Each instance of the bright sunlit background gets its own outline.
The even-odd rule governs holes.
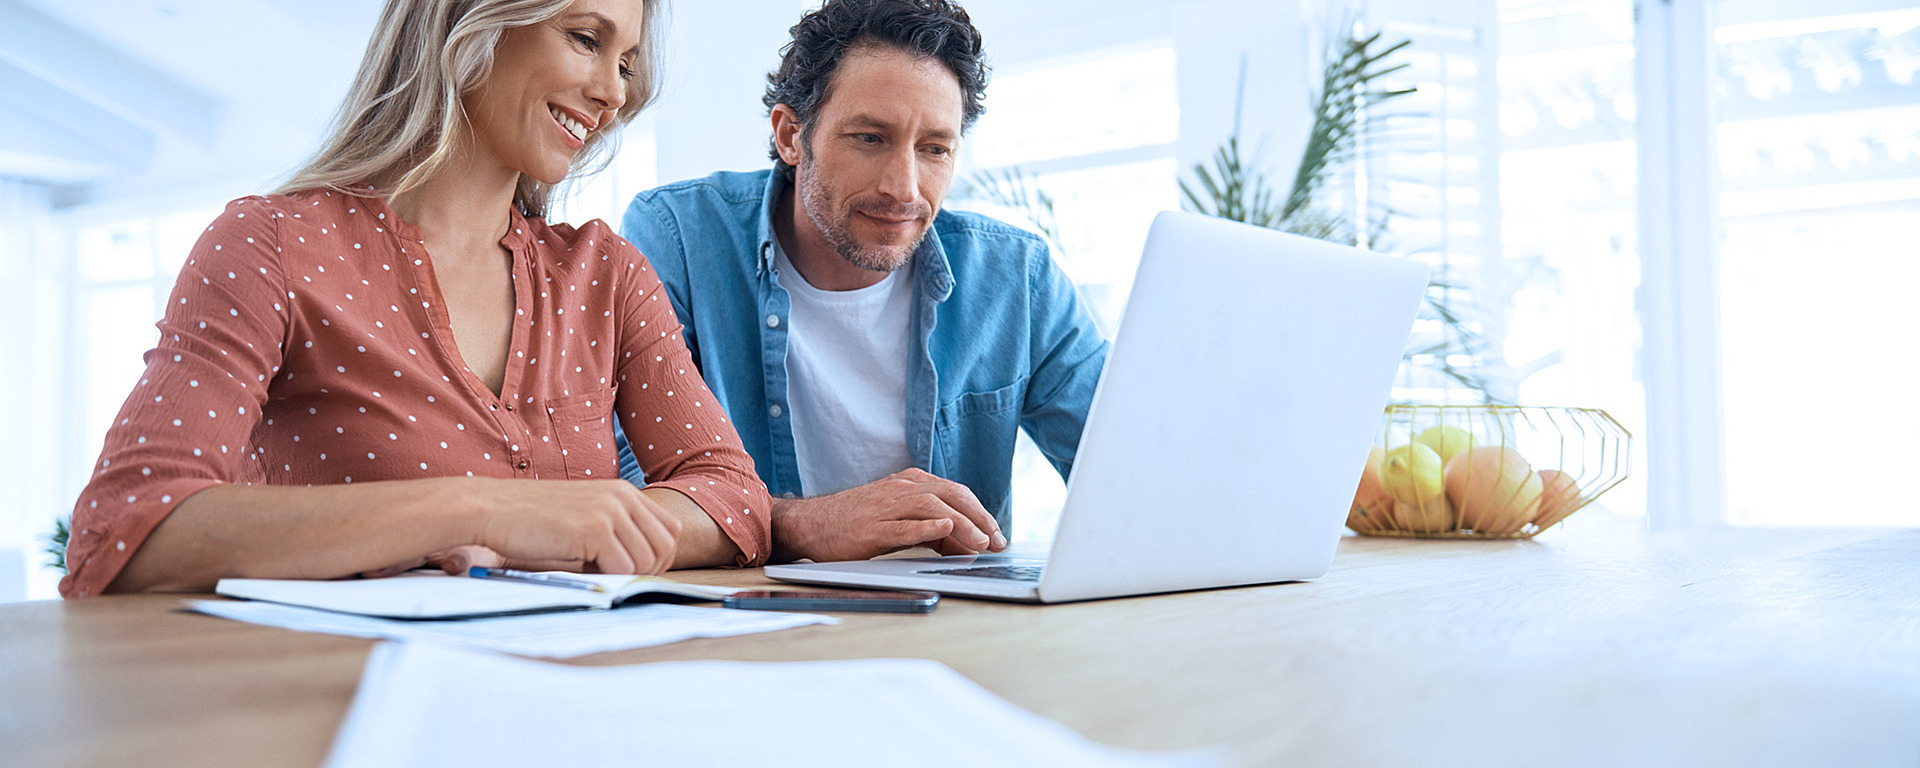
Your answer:
[[[1487,362],[1523,404],[1603,407],[1635,435],[1632,478],[1601,499],[1606,508],[1662,525],[1920,525],[1920,507],[1893,490],[1920,418],[1897,403],[1915,345],[1902,341],[1920,260],[1920,10],[1909,0],[1677,0],[1636,5],[1632,0],[1048,0],[969,0],[995,69],[987,111],[962,151],[965,174],[1014,172],[1053,198],[1056,254],[1108,331],[1116,326],[1151,215],[1182,204],[1177,183],[1233,132],[1276,187],[1290,182],[1309,123],[1324,42],[1345,17],[1409,45],[1397,83],[1420,89],[1399,106],[1417,118],[1415,134],[1371,148],[1357,188],[1398,210],[1389,239],[1424,246],[1467,274],[1496,344]],[[0,508],[0,600],[52,597],[55,575],[40,550],[55,518],[67,513],[154,336],[153,323],[192,240],[229,199],[268,190],[311,151],[351,77],[380,4],[377,0],[0,0],[0,311],[13,331],[0,340],[5,410],[0,466],[11,500]],[[576,187],[555,218],[615,220],[633,194],[662,182],[767,164],[762,85],[791,24],[817,1],[678,0],[673,9],[665,99],[627,131],[613,167]],[[1047,536],[1065,493],[1061,481],[1024,441],[1015,472],[1016,540]],[[1020,212],[977,199],[952,202],[1035,228]]]

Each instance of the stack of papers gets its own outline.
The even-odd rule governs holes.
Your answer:
[[[1147,753],[1121,750],[1094,743],[1065,728],[1009,704],[936,661],[904,659],[767,663],[716,661],[669,662],[621,667],[575,667],[414,643],[376,646],[327,764],[338,767],[595,765],[698,766],[733,765],[824,766],[1123,766],[1131,768],[1217,765],[1212,753]]]
[[[262,602],[189,600],[190,610],[237,620],[295,630],[364,637],[435,642],[535,657],[562,658],[665,644],[693,638],[722,637],[773,631],[815,624],[838,624],[837,619],[820,615],[726,609],[667,604],[631,605],[615,610],[598,610],[522,615],[454,621],[411,621],[387,619]],[[530,587],[537,590],[566,591],[542,587]]]

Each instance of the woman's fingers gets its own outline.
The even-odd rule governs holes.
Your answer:
[[[647,560],[650,552],[644,534],[623,514],[616,514],[606,521],[605,529],[610,535],[610,540],[591,542],[589,551],[597,553],[593,564],[601,573],[626,574],[637,574],[646,573],[645,568],[651,565]]]
[[[606,481],[513,481],[505,491],[513,501],[496,518],[497,525],[489,526],[488,547],[456,548],[441,565],[452,573],[461,563],[451,561],[457,557],[469,565],[486,565],[486,556],[468,549],[486,551],[507,567],[519,567],[521,562],[566,563],[566,569],[625,574],[659,574],[672,566],[677,547],[679,521],[625,480]]]
[[[436,553],[428,558],[428,564],[438,567],[450,575],[465,575],[471,567],[501,568],[530,571],[549,571],[584,572],[585,561],[577,559],[518,559],[505,556],[487,547],[473,545],[453,548]]]
[[[426,563],[440,568],[449,575],[463,575],[472,567],[502,567],[504,559],[500,554],[486,547],[474,545],[452,548],[431,554],[426,559]]]
[[[640,516],[640,526],[652,546],[653,568],[648,573],[653,576],[663,573],[671,567],[677,547],[677,521],[672,521],[664,517],[664,512],[650,503],[647,509]]]
[[[374,570],[360,573],[357,577],[365,579],[386,578],[420,567],[429,561],[423,559],[397,564]]]

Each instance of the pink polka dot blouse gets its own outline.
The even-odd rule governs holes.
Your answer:
[[[620,418],[648,478],[693,498],[741,549],[740,566],[764,563],[770,548],[769,497],[729,421],[696,372],[661,284],[642,255],[599,220],[578,229],[514,215],[501,245],[511,251],[515,314],[502,392],[497,396],[465,367],[456,349],[431,261],[417,231],[379,199],[316,192],[237,199],[204,233],[184,265],[160,323],[160,342],[146,357],[147,369],[111,427],[93,477],[75,505],[64,596],[100,595],[174,505],[196,492],[223,483],[314,485],[461,475],[529,479],[619,479],[610,415]]]

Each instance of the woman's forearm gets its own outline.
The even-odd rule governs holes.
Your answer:
[[[714,567],[734,564],[741,552],[740,547],[730,539],[709,514],[688,496],[664,487],[643,489],[643,494],[666,510],[681,523],[674,560],[672,567],[676,569]]]
[[[219,578],[337,578],[419,560],[433,552],[477,541],[482,495],[469,493],[472,478],[439,478],[311,487],[222,485],[208,488],[182,501],[152,532],[113,583],[109,592],[210,591]]]

